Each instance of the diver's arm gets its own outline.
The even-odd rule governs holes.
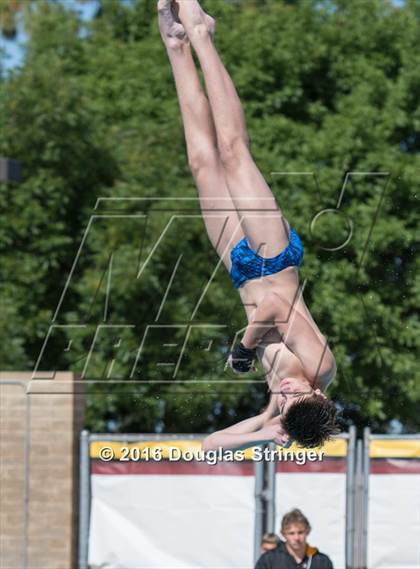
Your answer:
[[[276,394],[272,394],[268,405],[266,409],[258,415],[241,421],[219,432],[234,434],[250,433],[262,428],[271,418],[279,414]]]
[[[273,309],[273,305],[264,299],[255,311],[242,339],[235,347],[227,359],[227,365],[232,368],[235,373],[247,373],[250,371],[255,371],[254,362],[256,358],[256,347],[262,339],[275,325],[275,319],[276,313]]]
[[[216,450],[220,448],[225,449],[234,449],[245,448],[256,445],[258,443],[264,442],[259,431],[254,431],[254,432],[239,434],[233,433],[226,433],[221,430],[210,435],[203,440],[202,447],[203,451]]]
[[[275,424],[271,421],[259,429],[252,432],[244,433],[231,433],[224,430],[213,433],[204,439],[202,446],[203,451],[216,450],[220,448],[225,449],[233,449],[237,450],[246,448],[273,441],[281,445],[285,434],[280,424],[280,419],[276,418],[277,420]]]
[[[264,297],[264,298],[255,311],[250,322],[247,327],[242,340],[243,346],[248,349],[254,349],[268,332],[276,326],[276,321],[280,319],[281,316],[279,308],[284,308],[283,306],[279,306],[279,301],[282,300],[276,293],[270,293]]]
[[[252,446],[250,443],[256,444],[267,439],[262,439],[262,435],[271,434],[266,431],[267,426],[273,428],[273,423],[272,419],[279,414],[276,395],[271,395],[269,403],[266,409],[258,415],[239,422],[227,428],[211,434],[203,441],[203,451],[212,450],[221,447],[226,449],[244,446]]]

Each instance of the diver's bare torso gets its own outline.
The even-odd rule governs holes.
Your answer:
[[[323,392],[335,376],[336,368],[334,359],[329,349],[322,373],[316,377],[308,377],[298,356],[293,353],[286,345],[277,329],[273,327],[266,333],[257,350],[258,356],[264,370],[266,380],[271,391],[275,393],[278,388],[280,381],[286,377],[305,378],[309,379],[313,388],[320,388]],[[250,324],[257,309],[267,294],[275,292],[279,298],[285,299],[310,325],[311,329],[322,342],[327,343],[311,315],[305,303],[299,287],[298,269],[294,267],[289,267],[278,273],[247,281],[239,290],[240,296]],[[292,321],[293,315],[289,314],[286,318]]]

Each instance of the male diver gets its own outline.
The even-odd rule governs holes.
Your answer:
[[[213,44],[215,21],[202,10],[197,0],[158,0],[159,28],[173,71],[184,127],[189,165],[198,189],[202,214],[210,240],[228,270],[239,293],[248,318],[248,326],[239,344],[230,355],[227,363],[236,373],[246,373],[252,369],[255,356],[259,356],[271,393],[269,405],[262,413],[208,436],[203,443],[203,450],[245,447],[263,441],[272,441],[286,447],[293,440],[305,447],[319,446],[337,431],[335,405],[323,394],[337,372],[334,357],[305,304],[299,284],[298,270],[303,258],[303,249],[299,237],[283,215],[271,191],[251,156],[243,111],[236,89]],[[192,54],[193,47],[203,72],[207,94],[202,89]]]

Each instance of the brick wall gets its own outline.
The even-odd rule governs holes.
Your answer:
[[[1,372],[0,378],[0,568],[5,569],[22,569],[26,565],[28,569],[75,569],[77,562],[78,463],[78,436],[83,427],[84,395],[82,382],[75,382],[73,374],[64,372],[57,373],[53,380],[41,380],[31,381],[31,373]],[[25,477],[25,460],[29,474]]]

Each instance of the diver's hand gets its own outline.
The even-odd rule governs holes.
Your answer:
[[[291,443],[290,438],[288,434],[284,432],[279,420],[278,420],[273,424],[268,424],[260,429],[258,432],[258,436],[263,440],[267,441],[271,441],[284,448],[290,447]]]
[[[246,373],[252,371],[257,371],[253,363],[255,359],[256,355],[256,348],[247,348],[240,342],[230,354],[227,360],[227,365],[232,368],[235,373]]]

